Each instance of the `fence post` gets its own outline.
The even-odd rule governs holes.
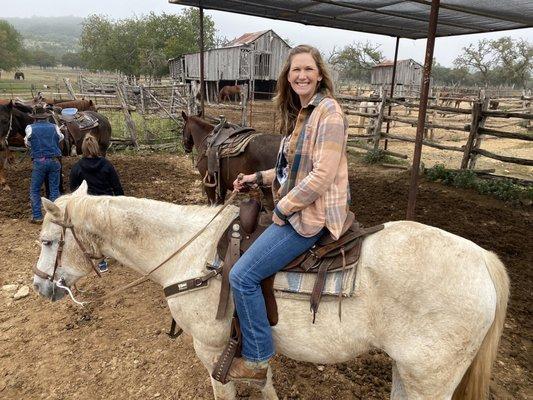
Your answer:
[[[490,99],[489,97],[485,97],[485,93],[483,91],[482,95],[482,99],[480,115],[479,122],[477,126],[478,131],[480,127],[484,127],[487,117],[483,115],[483,111],[487,111]],[[480,156],[476,153],[471,155],[468,165],[468,169],[474,169],[477,159]],[[474,140],[473,149],[479,149],[482,141],[483,135],[476,134]]]
[[[125,99],[124,92],[124,84],[117,84],[117,96],[121,104],[125,119],[126,123],[126,127],[130,135],[131,140],[134,147],[138,148],[136,127],[134,122],[131,116],[131,113]]]
[[[241,125],[244,126],[248,126],[248,84],[244,83],[242,86],[241,94],[242,98],[242,108]]]
[[[379,143],[381,136],[381,132],[384,114],[385,108],[386,108],[386,104],[387,90],[382,87],[380,90],[381,100],[383,100],[379,103],[377,113],[377,119],[374,125],[373,138],[374,143],[373,144],[374,151],[377,151],[379,148]]]
[[[72,100],[77,100],[77,98],[75,94],[71,84],[70,79],[65,77],[66,78],[63,78],[66,88]]]

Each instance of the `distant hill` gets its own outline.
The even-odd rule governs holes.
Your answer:
[[[1,18],[12,24],[15,28],[24,38],[24,47],[31,49],[40,49],[60,57],[63,53],[79,50],[78,41],[81,35],[84,18],[71,16],[55,17],[42,17],[35,16],[28,18]]]

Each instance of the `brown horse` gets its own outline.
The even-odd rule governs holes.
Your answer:
[[[24,146],[23,138],[25,135],[25,129],[27,125],[32,123],[33,119],[28,115],[32,108],[10,101],[8,104],[0,104],[0,186],[5,190],[11,190],[6,180],[5,169],[7,163],[12,161],[13,157],[9,150],[9,145]]]
[[[71,101],[55,100],[54,98],[54,103],[50,103],[55,106],[63,109],[66,108],[76,108],[80,111],[96,111],[96,108],[92,100],[84,100],[86,99],[78,100],[69,100]]]
[[[17,80],[24,80],[25,78],[24,73],[20,71],[16,71],[14,75],[14,79]]]
[[[81,145],[86,134],[90,134],[96,138],[98,142],[100,150],[102,156],[105,156],[110,144],[112,129],[108,119],[103,115],[94,111],[84,111],[83,113],[98,121],[98,126],[92,128],[87,130],[81,130],[75,122],[65,122],[66,132],[65,138],[69,148],[75,146],[76,154],[81,155]]]
[[[232,100],[232,96],[234,96],[236,102],[237,102],[237,98],[242,99],[242,88],[239,84],[234,86],[224,86],[219,92],[218,98],[218,102],[220,103],[226,100],[231,101]]]
[[[239,173],[250,174],[255,172],[272,168],[275,166],[278,151],[281,140],[281,135],[261,134],[251,140],[244,152],[237,156],[228,158],[223,158],[220,163],[220,175],[221,187],[220,196],[218,196],[214,187],[205,187],[208,200],[211,204],[223,204],[228,189],[231,191],[233,187],[233,182],[237,177]],[[213,130],[214,126],[196,116],[189,116],[182,111],[182,116],[185,122],[182,134],[182,142],[186,153],[191,153],[194,147],[199,155],[196,166],[203,178],[207,172],[206,141],[207,137]],[[264,196],[265,204],[266,208],[273,208],[272,194],[270,188],[261,188]]]

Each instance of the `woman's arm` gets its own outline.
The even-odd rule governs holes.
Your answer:
[[[338,112],[330,112],[320,121],[312,155],[313,167],[312,171],[280,200],[275,208],[284,216],[289,216],[296,212],[301,210],[311,204],[328,190],[336,176],[345,146],[347,138],[347,134],[342,114]]]

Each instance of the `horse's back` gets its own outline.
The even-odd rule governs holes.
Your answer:
[[[385,332],[395,324],[399,330],[409,319],[420,330],[446,329],[450,331],[465,329],[462,325],[483,324],[488,327],[492,323],[497,297],[494,284],[487,267],[487,260],[490,253],[471,241],[438,228],[411,221],[386,222],[384,229],[366,238],[363,243],[355,291],[360,291],[367,299],[369,308],[374,315],[383,317],[382,321],[374,321]],[[404,315],[399,319],[391,320],[392,315]],[[462,322],[456,316],[461,314]]]

